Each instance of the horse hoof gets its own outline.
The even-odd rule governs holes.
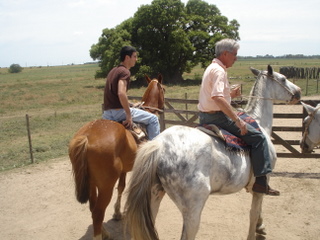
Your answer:
[[[265,227],[262,225],[256,228],[256,234],[262,235],[266,235],[267,234],[265,230]]]

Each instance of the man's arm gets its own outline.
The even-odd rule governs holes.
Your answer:
[[[129,128],[132,126],[133,122],[132,123],[132,118],[130,110],[129,103],[127,96],[127,83],[125,80],[121,80],[121,78],[118,83],[118,95],[120,102],[122,106],[125,111],[126,115],[126,119],[123,123],[124,126],[128,128]]]
[[[228,117],[234,121],[241,131],[241,135],[243,135],[247,133],[246,123],[239,118],[233,110],[232,106],[226,101],[224,97],[218,96],[214,97],[213,98],[213,99],[222,112],[228,116]]]

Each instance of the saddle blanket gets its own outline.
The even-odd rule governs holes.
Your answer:
[[[243,151],[250,151],[250,146],[249,146],[241,139],[234,135],[230,133],[226,130],[219,127],[218,128],[222,135],[225,142],[226,146],[229,150],[238,151],[242,150]],[[252,126],[256,129],[260,131],[259,125],[257,123],[252,117],[243,112],[238,112],[237,115],[244,121]],[[205,124],[201,126],[209,130],[215,131],[212,126]]]

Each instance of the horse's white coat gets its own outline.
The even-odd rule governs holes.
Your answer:
[[[237,192],[246,187],[251,191],[254,178],[251,171],[251,165],[249,157],[240,153],[233,153],[226,150],[224,144],[219,140],[215,139],[195,128],[184,126],[174,126],[165,130],[152,141],[147,143],[139,150],[133,171],[132,179],[136,180],[135,173],[141,174],[143,163],[147,161],[153,163],[158,179],[151,189],[151,206],[154,219],[165,191],[182,213],[183,219],[183,226],[181,240],[194,240],[199,227],[201,214],[205,203],[210,194],[228,194]],[[300,98],[300,89],[279,73],[273,73],[271,66],[268,73],[252,69],[253,73],[259,77],[251,93],[251,97],[246,108],[247,113],[256,119],[269,142],[272,165],[274,167],[276,159],[276,153],[269,136],[271,132],[273,112],[273,99],[289,102],[296,97]],[[254,193],[250,215],[250,225],[248,239],[255,239],[255,233],[258,228],[260,232],[262,224],[261,209],[263,194]]]
[[[312,106],[308,104],[301,102],[303,106],[307,112],[309,116],[307,116],[304,120],[304,124],[308,125],[307,126],[306,132],[307,131],[301,140],[300,145],[302,149],[302,152],[312,152],[313,149],[320,144],[320,104],[319,104],[315,107]]]

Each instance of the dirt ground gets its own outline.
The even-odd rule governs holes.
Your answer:
[[[71,166],[68,158],[64,157],[0,173],[0,238],[7,240],[22,239],[26,240],[45,239],[50,240],[73,239],[86,240],[92,239],[92,225],[90,212],[87,204],[82,205],[76,201],[74,193],[74,185],[72,177]],[[267,235],[257,239],[286,240],[310,240],[319,239],[320,233],[320,164],[319,159],[295,159],[279,158],[270,182],[271,186],[281,191],[281,196],[277,197],[265,196],[263,204],[264,222],[266,226]],[[251,195],[244,190],[237,193],[225,196],[210,196],[203,211],[199,231],[196,240],[208,240],[217,239],[221,240],[240,239],[246,239],[249,225],[249,213],[251,201]],[[166,196],[162,202],[156,224],[161,240],[180,240],[182,225],[181,215],[170,199]],[[112,220],[114,196],[111,203],[107,209],[104,224],[115,240],[122,240],[122,221],[117,222]]]

